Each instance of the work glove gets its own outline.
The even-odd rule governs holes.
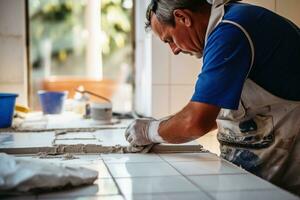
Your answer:
[[[165,142],[161,137],[158,132],[159,125],[161,121],[162,120],[156,120],[152,118],[140,118],[142,119],[137,119],[131,123],[128,127],[125,132],[125,137],[126,139],[131,145],[136,146],[143,146],[148,145],[154,143],[161,143]]]

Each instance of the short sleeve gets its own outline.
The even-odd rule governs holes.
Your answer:
[[[238,107],[241,94],[244,83],[250,68],[251,56],[250,44],[244,33],[239,28],[232,24],[226,23],[220,23],[215,29],[208,38],[204,51],[203,64],[202,71],[199,75],[195,87],[195,91],[192,97],[191,101],[201,102],[215,105],[221,108],[233,109],[237,109]]]

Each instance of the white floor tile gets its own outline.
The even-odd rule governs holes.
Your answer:
[[[100,163],[98,164],[93,164],[85,165],[81,166],[83,167],[94,170],[98,171],[98,178],[112,178],[109,172],[104,163]]]
[[[173,154],[159,154],[162,158],[168,162],[180,162],[185,161],[189,162],[194,161],[205,161],[212,160],[217,161],[221,159],[216,155],[211,153],[175,153]]]
[[[188,181],[188,180],[181,176],[171,176],[167,177],[150,177],[128,178],[117,178],[116,181],[121,190],[123,194],[145,194],[160,193],[181,192],[194,192],[199,191],[198,188]]]
[[[44,132],[38,133],[32,132],[34,133],[29,132],[27,133],[4,133],[8,136],[11,136],[4,141],[0,142],[1,148],[17,148],[36,147],[50,147],[52,146],[52,142],[54,138],[54,132]]]
[[[126,140],[124,136],[125,129],[108,129],[104,130],[99,130],[95,132],[94,131],[94,136],[99,140],[102,146],[114,146],[117,144],[118,144],[122,146],[126,146],[129,144]]]
[[[190,192],[188,193],[170,193],[152,194],[137,194],[133,195],[125,194],[127,200],[184,200],[211,200],[205,193],[201,192]]]
[[[261,200],[259,199],[266,200],[299,200],[300,198],[297,197],[287,192],[278,190],[255,190],[251,191],[247,191],[227,192],[217,192],[210,194],[217,200],[254,200],[252,199]]]
[[[154,154],[101,154],[101,156],[105,163],[128,163],[145,162],[163,162],[163,161],[158,155]]]
[[[44,198],[67,198],[84,196],[103,195],[115,195],[119,194],[118,189],[115,184],[113,180],[114,179],[98,179],[93,185],[85,186],[80,187],[66,190],[63,190],[58,192],[54,192],[43,194],[38,196],[39,199]]]
[[[273,185],[253,175],[249,174],[236,174],[234,175],[218,175],[192,176],[188,176],[188,178],[200,187],[207,191],[214,193],[214,192],[229,191],[249,190],[262,189],[275,189],[277,188]]]
[[[107,166],[113,177],[117,178],[128,177],[139,177],[160,176],[169,176],[180,175],[178,172],[166,163],[160,162],[156,163],[108,163]]]
[[[222,174],[233,174],[246,173],[245,171],[235,166],[231,165],[226,162],[222,161],[200,161],[196,162],[175,162],[169,163],[173,166],[184,175],[193,175]]]

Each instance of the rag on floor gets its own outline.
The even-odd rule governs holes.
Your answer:
[[[47,162],[32,158],[20,158],[9,155],[0,152],[0,192],[6,192],[4,191],[13,192],[26,192],[34,190],[47,190],[59,188],[62,188],[66,186],[77,186],[91,184],[96,180],[98,176],[98,172],[93,170],[88,169],[81,167],[72,167],[64,165],[57,163],[53,163]]]

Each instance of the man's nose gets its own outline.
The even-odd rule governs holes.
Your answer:
[[[173,42],[171,45],[170,43],[170,47],[174,55],[178,55],[181,51],[181,49],[177,47]]]

